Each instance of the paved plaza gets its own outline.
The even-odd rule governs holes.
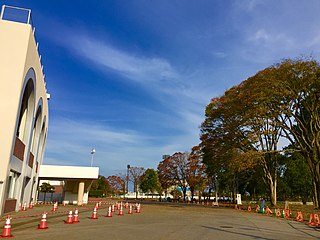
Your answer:
[[[304,223],[300,223],[269,216],[226,208],[194,206],[189,205],[141,204],[141,213],[137,214],[134,210],[132,215],[127,214],[128,209],[124,209],[124,216],[119,216],[117,211],[114,213],[112,218],[107,218],[107,205],[103,205],[98,211],[98,220],[91,219],[93,205],[78,208],[80,224],[64,224],[71,206],[65,207],[60,206],[56,214],[49,213],[47,217],[47,224],[49,228],[46,230],[36,230],[37,226],[40,222],[41,214],[44,210],[50,212],[53,206],[39,206],[25,212],[20,212],[12,214],[12,233],[15,239],[54,239],[58,240],[69,239],[75,239],[79,240],[84,239],[137,239],[142,240],[147,239],[162,240],[180,239],[185,240],[198,239],[221,239],[225,240],[240,239],[263,239],[267,240],[276,239],[320,239],[320,230],[308,226]],[[4,224],[3,217],[0,222],[2,228]]]

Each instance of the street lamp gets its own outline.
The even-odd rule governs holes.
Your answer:
[[[126,181],[127,179],[126,184],[126,191],[128,194],[129,190],[128,188],[129,182],[129,173],[130,165],[127,165],[127,172]]]
[[[91,157],[92,155],[91,160],[91,168],[93,164],[94,155],[96,151],[95,147],[94,149],[93,147],[91,151]]]

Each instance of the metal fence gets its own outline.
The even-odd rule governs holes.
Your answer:
[[[23,23],[32,25],[31,10],[29,9],[22,8],[4,5],[3,4],[1,12],[0,19]]]

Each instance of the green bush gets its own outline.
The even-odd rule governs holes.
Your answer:
[[[93,190],[89,191],[89,197],[104,197],[104,191],[102,190]]]

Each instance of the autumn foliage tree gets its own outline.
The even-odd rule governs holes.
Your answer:
[[[202,143],[203,157],[210,174],[221,174],[227,171],[236,173],[260,165],[263,170],[263,177],[268,187],[272,204],[276,204],[277,194],[277,180],[279,176],[279,153],[283,150],[278,147],[280,138],[286,138],[295,148],[290,151],[299,151],[303,157],[311,173],[313,186],[313,198],[316,206],[320,207],[320,104],[320,68],[319,63],[313,60],[286,60],[263,70],[234,87],[225,92],[223,96],[213,99],[206,108],[206,118],[201,128],[202,133],[201,137]]]
[[[193,199],[195,194],[196,189],[197,190],[202,191],[206,188],[207,184],[207,177],[205,171],[205,166],[202,161],[202,159],[201,150],[199,146],[194,146],[190,154],[188,159],[186,168],[187,172],[186,176],[186,180],[189,186],[191,194],[191,199]]]
[[[119,176],[111,175],[113,176],[108,176],[106,179],[106,181],[109,186],[109,193],[113,195],[116,194],[123,194],[125,190],[125,180]]]
[[[161,183],[165,183],[172,186],[176,186],[180,188],[182,190],[184,201],[185,199],[188,186],[187,179],[187,164],[189,156],[189,152],[180,153],[182,152],[177,152],[170,156],[168,157],[158,164],[158,170]]]
[[[165,159],[159,163],[157,169],[158,176],[160,184],[162,191],[164,191],[165,195],[165,197],[167,197],[168,191],[174,184],[174,183],[170,177],[169,179],[169,176],[168,172],[170,171],[169,169],[169,165],[168,162],[170,161]]]

